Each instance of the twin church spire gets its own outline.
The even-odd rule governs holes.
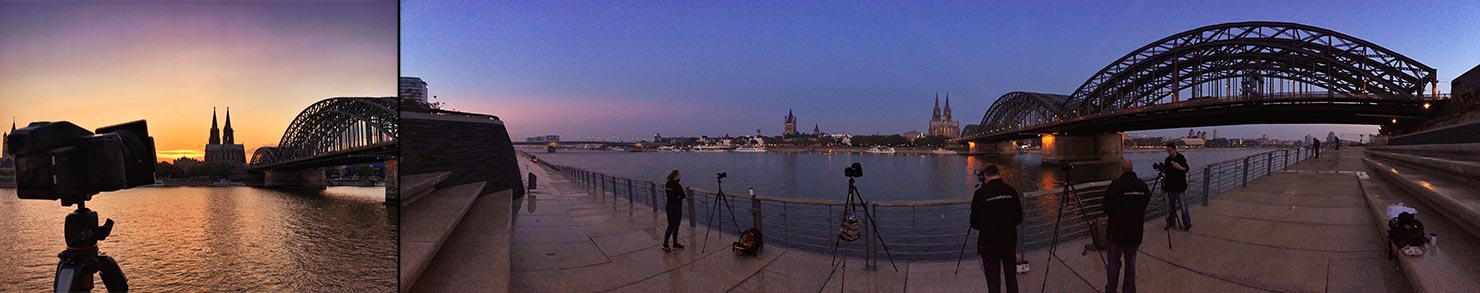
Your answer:
[[[209,145],[217,145],[221,144],[230,145],[235,144],[234,137],[234,130],[232,129],[229,108],[229,106],[226,111],[225,126],[224,132],[218,128],[216,110],[213,106],[212,125],[210,130]]]

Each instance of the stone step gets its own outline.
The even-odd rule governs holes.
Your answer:
[[[505,292],[509,291],[512,272],[511,252],[512,238],[513,189],[481,195],[473,204],[472,210],[467,213],[422,273],[423,275],[411,289],[412,292]]]
[[[1447,144],[1425,145],[1378,146],[1368,147],[1369,152],[1373,150],[1394,153],[1463,161],[1474,161],[1480,158],[1480,143],[1471,143],[1467,144]]]
[[[401,192],[403,206],[408,205],[423,196],[432,192],[437,184],[439,184],[450,177],[452,173],[445,171],[443,172],[437,172],[420,174],[404,175],[399,178],[400,182]]]
[[[1460,178],[1480,178],[1480,161],[1480,157],[1473,157],[1468,160],[1459,160],[1448,158],[1433,157],[1384,151],[1368,151],[1368,155],[1391,161],[1402,163],[1415,167],[1436,171]]]
[[[1443,216],[1453,222],[1473,237],[1480,237],[1480,188],[1473,180],[1461,180],[1439,175],[1434,172],[1408,165],[1387,161],[1381,158],[1364,158],[1370,166],[1376,170],[1376,175],[1385,178],[1425,203],[1435,208]]]
[[[407,203],[402,206],[400,264],[401,269],[400,284],[403,291],[412,287],[423,271],[437,253],[477,200],[485,182],[476,182],[433,191],[414,203]]]
[[[1480,292],[1480,270],[1480,240],[1466,232],[1451,218],[1440,216],[1427,216],[1441,214],[1425,201],[1416,198],[1419,194],[1398,186],[1405,180],[1393,172],[1406,172],[1401,169],[1392,167],[1376,160],[1363,158],[1370,168],[1371,179],[1361,180],[1368,209],[1374,216],[1381,240],[1386,243],[1387,218],[1386,207],[1401,202],[1417,210],[1426,231],[1440,235],[1438,245],[1430,246],[1422,256],[1410,257],[1393,252],[1403,272],[1416,292]]]

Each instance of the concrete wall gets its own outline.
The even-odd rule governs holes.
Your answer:
[[[441,182],[436,188],[443,188],[475,182],[487,182],[481,193],[486,194],[513,188],[514,197],[519,198],[525,194],[514,148],[503,122],[492,116],[452,115],[437,115],[402,111],[399,126],[401,155],[398,165],[401,175],[411,175],[445,171],[452,171],[451,177]]]

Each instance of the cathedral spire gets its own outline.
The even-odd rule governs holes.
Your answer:
[[[950,120],[950,92],[946,92],[946,120]]]
[[[213,106],[212,123],[210,131],[210,135],[208,145],[216,145],[221,143],[220,139],[219,128],[218,129],[216,110]]]
[[[934,108],[932,116],[932,121],[940,120],[941,116],[940,101],[940,96],[938,92],[937,91],[935,98]]]
[[[234,144],[234,132],[231,125],[231,119],[229,107],[227,107],[226,114],[225,123],[225,127],[223,131],[223,144],[230,145]]]

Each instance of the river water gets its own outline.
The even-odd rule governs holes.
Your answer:
[[[733,194],[745,192],[747,188],[754,188],[757,194],[810,199],[844,199],[847,191],[847,180],[842,170],[854,162],[863,164],[865,176],[858,179],[856,184],[866,199],[873,201],[915,200],[969,198],[976,182],[972,172],[989,164],[998,165],[1006,182],[1016,187],[1022,192],[1056,188],[1055,181],[1065,181],[1065,174],[1058,167],[1041,165],[1041,155],[1034,153],[968,156],[952,155],[780,153],[625,152],[578,151],[571,150],[558,153],[529,152],[553,164],[575,167],[622,177],[662,183],[669,170],[680,170],[685,185],[713,191],[717,186],[715,173],[726,172],[728,176],[724,182],[726,192]],[[1205,150],[1185,150],[1183,153],[1194,170],[1209,164],[1269,151],[1258,149],[1209,149]],[[1118,174],[1117,166],[1106,164],[1076,166],[1069,179],[1076,183],[1114,179]],[[1161,162],[1166,156],[1164,151],[1150,152],[1129,152],[1124,155],[1133,161],[1137,172],[1142,177],[1154,177],[1153,162]]]
[[[97,195],[87,205],[102,218],[111,218],[117,222],[111,236],[100,244],[102,251],[117,259],[135,292],[258,291],[277,292],[290,291],[383,292],[397,289],[397,227],[390,220],[383,187],[332,187],[321,190],[281,190],[241,187],[142,187]],[[63,207],[56,201],[18,200],[15,189],[0,189],[0,252],[0,292],[50,292],[58,254],[63,248],[63,219],[74,207]],[[104,291],[100,278],[95,278],[98,292]]]

